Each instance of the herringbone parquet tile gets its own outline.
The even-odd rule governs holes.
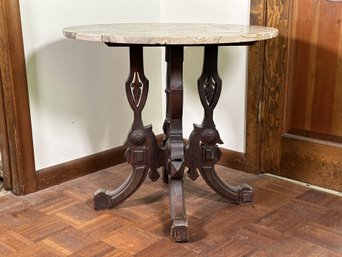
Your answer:
[[[76,256],[195,256],[342,256],[342,201],[341,197],[313,190],[288,182],[265,176],[256,176],[218,166],[219,174],[232,184],[246,182],[254,187],[255,199],[253,206],[240,206],[229,202],[212,192],[200,178],[194,182],[187,179],[185,183],[186,204],[190,230],[190,243],[175,244],[169,236],[169,225],[168,186],[159,181],[154,183],[147,180],[135,194],[118,207],[107,211],[94,211],[92,199],[94,191],[99,188],[115,188],[128,176],[130,169],[129,165],[123,164],[27,196],[19,197],[8,195],[0,197],[0,256],[31,256],[35,257]]]

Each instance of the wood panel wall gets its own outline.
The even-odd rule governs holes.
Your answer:
[[[293,88],[293,94],[290,124],[286,126],[291,130],[288,132],[302,135],[341,142],[342,138],[342,25],[341,21],[342,17],[342,3],[331,2],[324,0],[303,0],[299,1],[293,1],[291,23],[291,39],[293,48],[291,52],[294,56],[290,65],[293,76],[289,86]],[[327,138],[324,134],[332,136]],[[303,131],[310,132],[305,134]]]

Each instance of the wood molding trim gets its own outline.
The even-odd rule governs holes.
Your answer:
[[[1,162],[3,174],[3,178],[4,188],[5,190],[9,190],[11,189],[12,181],[11,170],[10,161],[8,140],[7,123],[6,115],[5,111],[5,107],[3,91],[2,79],[1,72],[1,64],[0,67],[0,146]]]
[[[82,176],[104,169],[117,165],[126,161],[124,157],[124,153],[126,149],[123,145],[118,147],[114,148],[94,154],[84,157],[60,164],[43,169],[37,171],[37,182],[38,186],[37,190],[40,190]]]
[[[37,190],[39,190],[55,185],[65,182],[69,180],[95,172],[104,169],[126,162],[124,154],[127,148],[123,145],[111,149],[90,155],[70,161],[49,167],[42,169],[37,171],[37,183],[38,185]],[[158,144],[161,145],[163,141],[163,133],[156,136]]]
[[[286,89],[288,64],[289,30],[290,6],[290,1],[286,0],[268,0],[265,9],[267,14],[265,26],[276,27],[279,31],[279,36],[265,43],[265,59],[263,71],[264,72],[262,110],[262,126],[260,135],[263,135],[261,146],[261,170],[268,173],[279,174],[281,157],[281,136],[283,132],[283,119]]]
[[[104,169],[126,162],[124,155],[126,148],[125,146],[120,146],[115,148],[114,148],[84,157],[67,162],[42,169],[37,171],[37,190],[39,190],[55,185],[65,182],[69,180],[95,172]],[[218,164],[226,167],[244,171],[246,170],[246,161],[244,153],[242,153],[223,148],[220,148],[222,155]],[[163,139],[163,133],[156,136],[159,145],[161,144]]]
[[[342,143],[330,143],[327,141],[312,139],[306,137],[296,136],[288,134],[284,134],[282,138],[282,152],[281,165],[287,168],[282,168],[279,175],[320,186],[325,188],[329,188],[338,191],[342,191],[342,180],[333,178],[342,178]],[[324,173],[322,173],[322,169],[324,166]]]
[[[7,131],[1,131],[1,133],[7,133],[8,145],[8,153],[10,164],[11,179],[5,180],[5,187],[12,190],[16,194],[25,194],[36,191],[36,180],[31,125],[29,107],[25,62],[22,36],[21,23],[18,0],[0,0],[0,64],[1,70],[3,99]]]
[[[231,150],[223,148],[220,148],[222,155],[218,163],[220,165],[230,168],[243,171],[247,171],[247,167],[246,158],[244,153],[238,152]]]
[[[261,170],[260,155],[261,157],[261,139],[260,135],[261,129],[262,96],[263,82],[264,59],[265,53],[265,42],[259,42],[254,45],[249,47],[248,60],[248,77],[247,94],[246,141],[246,155],[245,162],[246,164],[245,171],[250,173],[259,174]],[[251,25],[265,25],[266,13],[266,0],[255,0],[251,2],[250,21]]]

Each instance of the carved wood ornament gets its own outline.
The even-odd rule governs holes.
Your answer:
[[[149,85],[143,71],[143,46],[130,46],[130,74],[126,84],[126,92],[129,103],[134,113],[134,120],[126,142],[127,150],[125,154],[126,160],[132,165],[133,169],[129,177],[118,189],[111,191],[101,189],[95,192],[94,201],[95,209],[99,210],[111,208],[125,200],[139,188],[148,174],[152,181],[156,181],[159,177],[158,168],[163,167],[163,181],[169,184],[171,227],[171,235],[176,242],[186,242],[189,238],[188,225],[185,208],[183,184],[183,175],[186,166],[188,175],[193,181],[201,174],[206,183],[217,193],[238,203],[251,203],[253,196],[251,187],[245,184],[238,186],[231,186],[225,183],[215,171],[214,166],[220,158],[221,153],[217,145],[223,143],[213,121],[213,112],[218,102],[221,93],[222,83],[217,71],[217,65],[218,45],[213,45],[205,46],[204,62],[202,74],[198,80],[198,89],[201,102],[204,109],[204,117],[201,125],[194,125],[194,129],[190,136],[188,146],[184,144],[182,124],[183,104],[183,46],[166,46],[167,76],[166,91],[166,116],[163,127],[164,135],[163,146],[158,146],[156,138],[152,131],[152,126],[143,126],[141,114],[147,99]]]

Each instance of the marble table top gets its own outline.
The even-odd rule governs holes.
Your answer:
[[[245,43],[275,38],[278,34],[278,30],[270,27],[221,24],[208,24],[172,23],[119,23],[115,24],[88,25],[64,28],[63,32],[65,36],[72,39],[98,42],[118,44],[131,44],[154,45],[191,45],[222,44]]]

